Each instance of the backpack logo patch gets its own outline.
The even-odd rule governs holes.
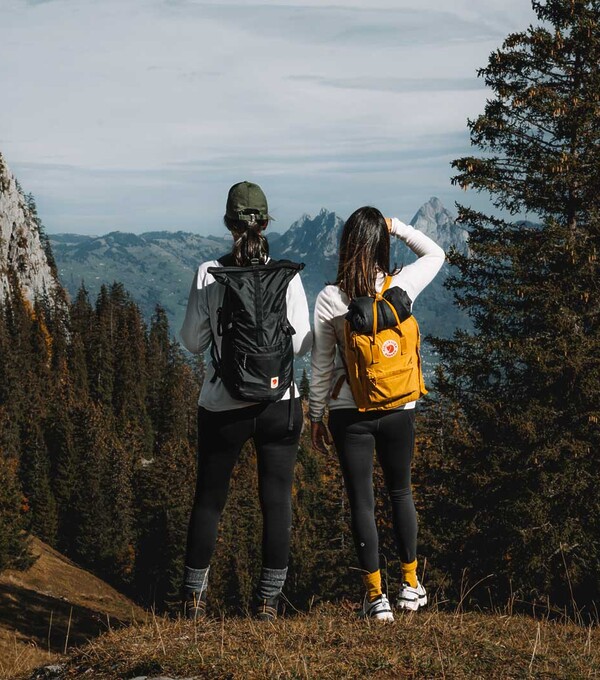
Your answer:
[[[393,340],[386,340],[382,347],[382,351],[383,355],[387,358],[392,358],[397,354],[398,350],[398,343]]]
[[[271,389],[274,389],[278,387],[279,383],[279,378],[278,376],[276,377],[272,377],[271,380]]]

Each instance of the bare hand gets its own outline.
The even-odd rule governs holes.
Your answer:
[[[311,433],[312,445],[314,449],[323,453],[327,453],[327,447],[332,444],[331,436],[327,428],[323,422],[311,422]]]

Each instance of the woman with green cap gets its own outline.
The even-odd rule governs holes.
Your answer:
[[[227,380],[232,362],[227,359],[226,337],[223,332],[224,297],[230,292],[225,285],[246,272],[273,272],[278,264],[269,259],[269,246],[264,234],[270,220],[265,194],[257,184],[245,181],[235,184],[229,191],[224,222],[234,239],[231,253],[221,259],[202,263],[195,274],[189,297],[185,320],[180,332],[184,346],[193,353],[201,353],[210,347],[213,358],[200,391],[198,413],[198,462],[196,491],[189,524],[183,587],[183,608],[185,617],[196,619],[205,615],[208,578],[221,514],[226,501],[231,474],[245,442],[252,438],[256,447],[260,502],[263,518],[262,549],[262,571],[254,596],[253,609],[256,616],[265,619],[276,619],[279,600],[287,572],[291,524],[291,492],[294,468],[303,418],[297,389],[293,382],[286,388],[286,380],[280,386],[278,377],[271,377],[271,386],[280,397],[275,401],[253,401],[236,385]],[[307,302],[297,265],[295,270],[287,273],[283,288],[285,319],[282,323],[291,329],[290,354],[303,355],[310,349],[312,339]]]

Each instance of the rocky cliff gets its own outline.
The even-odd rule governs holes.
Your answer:
[[[48,255],[49,255],[31,197],[24,194],[0,153],[0,301],[3,299],[12,281],[17,281],[25,297],[31,301],[36,297],[45,293],[49,294],[61,288]]]

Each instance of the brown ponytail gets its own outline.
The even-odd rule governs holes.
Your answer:
[[[234,220],[225,217],[224,220],[226,226],[232,233],[234,237],[234,244],[231,252],[236,266],[249,266],[254,261],[260,264],[265,264],[269,254],[269,244],[262,232],[267,227],[268,221],[254,222],[249,222]]]

